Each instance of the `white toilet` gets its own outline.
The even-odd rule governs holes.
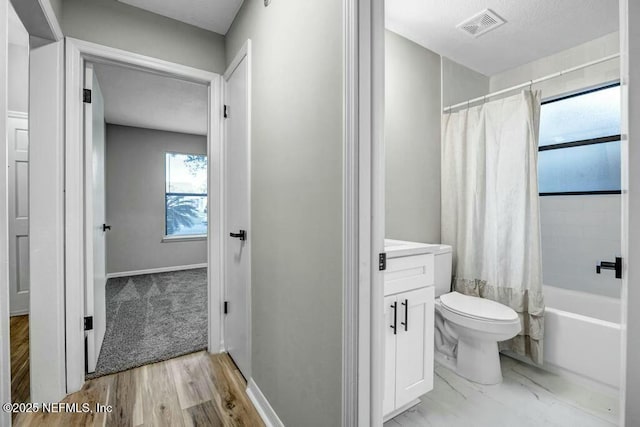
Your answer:
[[[435,256],[435,337],[436,359],[454,362],[455,371],[460,375],[474,382],[482,384],[499,384],[502,379],[498,346],[498,342],[513,338],[520,332],[521,326],[517,313],[509,307],[494,301],[466,295],[451,291],[452,250],[451,246],[441,245]]]

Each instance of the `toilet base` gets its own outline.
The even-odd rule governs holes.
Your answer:
[[[457,354],[456,373],[469,380],[478,383],[488,385],[498,384],[502,382],[502,377],[498,345],[497,341],[475,340],[469,337],[459,337],[458,343]]]

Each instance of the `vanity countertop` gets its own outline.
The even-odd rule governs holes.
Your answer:
[[[443,251],[443,245],[437,244],[429,244],[414,242],[404,241],[389,239],[385,239],[385,253],[387,254],[387,258],[395,258],[416,255],[434,253],[439,253]]]

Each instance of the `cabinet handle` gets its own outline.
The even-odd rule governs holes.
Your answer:
[[[403,325],[405,331],[408,331],[408,299],[405,299],[405,301],[401,303],[405,308],[405,318],[404,322],[401,322],[401,325]]]
[[[397,302],[395,302],[390,306],[393,310],[393,319],[394,317],[393,325],[390,325],[390,326],[393,330],[394,335],[398,334],[397,333]]]

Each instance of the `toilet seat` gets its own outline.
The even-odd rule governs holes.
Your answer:
[[[490,335],[494,337],[496,341],[500,341],[511,338],[520,331],[521,323],[517,313],[508,307],[495,302],[505,308],[503,319],[509,310],[513,312],[509,320],[500,320],[477,317],[469,313],[465,313],[448,307],[443,300],[448,300],[451,304],[451,299],[445,296],[451,294],[445,294],[436,299],[435,304],[436,310],[440,312],[444,319],[453,324],[461,326],[477,334]],[[487,301],[477,297],[469,297],[465,295],[459,294],[464,297]],[[462,300],[454,296],[454,301]],[[489,316],[486,312],[484,315]],[[457,303],[453,302],[454,306]],[[461,306],[457,305],[458,309]]]
[[[511,323],[518,320],[518,315],[513,309],[495,301],[472,296],[465,295],[458,292],[451,292],[440,296],[440,301],[444,309],[463,317],[481,321]]]

